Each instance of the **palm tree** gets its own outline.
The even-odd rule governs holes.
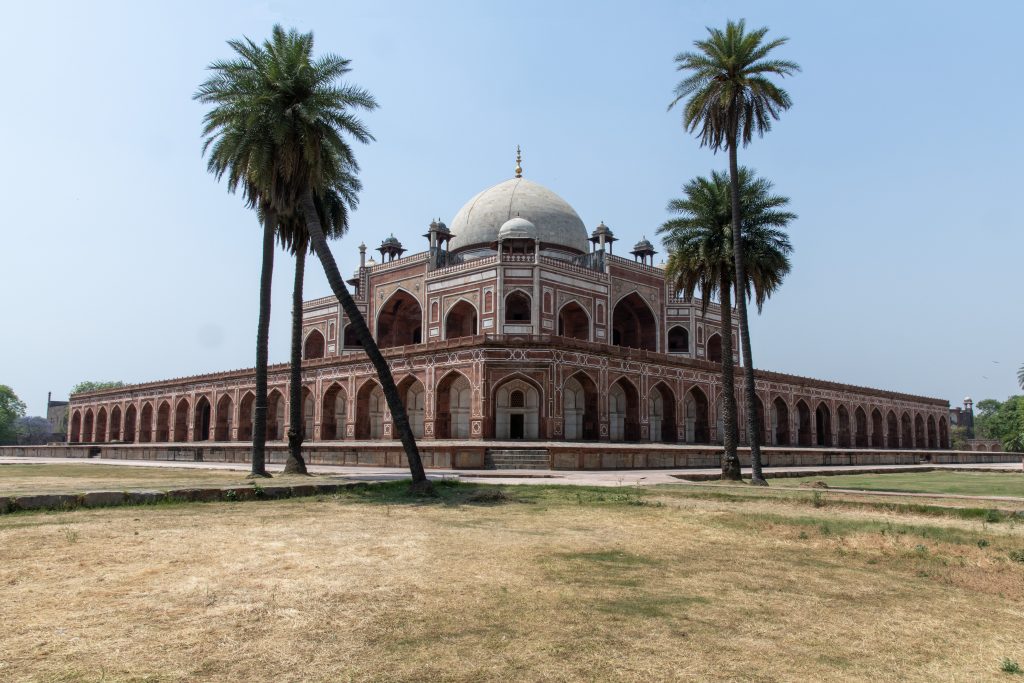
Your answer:
[[[413,490],[421,491],[430,489],[403,404],[387,363],[373,339],[360,312],[341,278],[316,208],[316,196],[335,191],[344,194],[347,177],[359,169],[346,136],[366,144],[374,139],[353,111],[376,109],[377,103],[369,91],[337,81],[350,71],[350,61],[331,54],[313,59],[313,36],[275,26],[271,38],[259,46],[249,39],[228,42],[241,58],[228,62],[215,62],[211,67],[215,72],[196,96],[215,103],[227,113],[222,124],[214,127],[208,135],[221,137],[236,136],[246,141],[247,157],[259,161],[264,154],[272,158],[271,173],[261,173],[256,188],[272,197],[272,206],[282,213],[302,213],[312,248],[324,267],[328,282],[377,372],[396,428],[403,443],[413,479]]]
[[[308,470],[300,450],[303,442],[304,408],[302,397],[301,367],[302,363],[303,288],[306,252],[310,249],[309,238],[305,230],[305,220],[301,214],[291,213],[278,226],[278,236],[283,246],[295,255],[295,273],[293,286],[290,370],[290,412],[288,436],[289,449],[284,468],[284,473],[306,474]],[[332,189],[325,197],[316,196],[316,207],[318,215],[328,237],[339,238],[347,232],[349,209],[354,209],[358,203],[358,193],[362,184],[354,174],[350,174],[344,196]]]
[[[731,190],[728,175],[723,172],[713,172],[710,178],[698,177],[683,186],[684,198],[671,200],[668,211],[679,216],[665,222],[659,230],[668,253],[666,276],[676,290],[691,298],[699,288],[702,299],[702,314],[706,312],[709,304],[717,295],[721,309],[722,373],[724,425],[722,479],[741,479],[736,447],[738,443],[732,339],[732,290],[735,281],[732,230]],[[756,178],[751,170],[740,167],[739,172],[740,197],[743,215],[742,248],[747,256],[746,286],[742,288],[748,298],[752,296],[760,310],[764,302],[779,286],[790,269],[789,255],[793,249],[783,229],[796,215],[783,209],[789,198],[771,194],[772,185],[768,180]],[[736,298],[743,298],[737,291]]]
[[[747,282],[740,228],[742,217],[740,202],[737,144],[750,144],[755,132],[760,137],[770,130],[772,121],[792,105],[789,95],[770,80],[770,76],[785,77],[800,70],[800,66],[790,61],[766,58],[770,52],[786,43],[787,37],[764,42],[768,29],[763,27],[747,34],[744,20],[737,22],[728,21],[725,31],[708,28],[709,38],[695,41],[696,52],[682,52],[675,57],[678,70],[689,74],[678,83],[669,110],[684,99],[683,126],[690,133],[699,133],[700,143],[716,152],[723,148],[728,150],[733,243],[740,246],[733,251],[736,282]],[[756,420],[754,370],[745,297],[737,297],[737,305],[746,383],[744,395],[750,433],[752,484],[768,485],[762,475],[759,431]]]
[[[1019,385],[1024,390],[1024,364],[1018,371],[1017,377]]]

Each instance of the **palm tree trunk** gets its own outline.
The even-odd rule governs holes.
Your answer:
[[[746,301],[746,274],[741,231],[741,204],[739,194],[738,166],[736,149],[738,134],[734,126],[729,143],[730,188],[732,215],[733,251],[735,266],[735,285],[744,373],[744,401],[748,427],[748,440],[751,457],[751,483],[755,485],[768,486],[762,472],[760,442],[760,427],[756,415],[756,403],[754,369],[752,357]]]
[[[296,245],[295,274],[293,289],[293,301],[290,370],[290,414],[288,436],[289,449],[284,470],[285,474],[308,474],[301,450],[303,441],[304,409],[302,394],[301,366],[302,362],[302,327],[303,313],[302,309],[303,293],[304,268],[307,245],[304,243]]]
[[[731,282],[728,269],[722,269],[720,292],[722,352],[722,377],[724,425],[722,467],[722,480],[740,481],[742,477],[740,463],[737,453],[737,409],[735,395],[735,379],[731,330],[732,326],[731,295]]]
[[[429,492],[432,487],[426,476],[405,408],[399,395],[390,368],[382,355],[367,326],[365,320],[348,291],[329,248],[318,217],[312,192],[308,190],[302,197],[302,206],[308,232],[315,252],[321,262],[330,285],[353,328],[356,336],[376,370],[396,429],[403,444],[413,480],[412,489],[417,492]]]
[[[268,209],[264,213],[264,224],[263,247],[260,288],[260,302],[256,346],[255,391],[251,467],[250,477],[270,477],[265,467],[265,452],[268,393],[268,345],[271,308],[271,292],[274,256],[274,242],[276,218],[274,212]]]

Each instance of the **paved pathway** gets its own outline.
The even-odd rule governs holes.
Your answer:
[[[484,483],[584,485],[611,487],[662,484],[693,485],[674,475],[716,474],[717,468],[687,468],[679,469],[574,471],[558,470],[428,470],[427,474],[432,479],[464,479]],[[104,465],[242,471],[249,471],[248,463],[232,463],[109,459],[98,458],[0,457],[0,465],[14,463],[24,464],[37,463]],[[904,471],[919,469],[970,469],[974,470],[1021,471],[1022,465],[1018,463],[978,463],[973,464],[929,465],[916,466],[908,465],[829,466],[801,467],[766,467],[765,472],[799,473],[803,476],[836,472],[893,470]],[[319,474],[329,474],[355,481],[389,481],[409,478],[406,469],[377,467],[310,465],[309,471]],[[275,472],[283,471],[283,465],[269,464],[266,469]],[[747,468],[743,470],[745,477],[751,471]]]

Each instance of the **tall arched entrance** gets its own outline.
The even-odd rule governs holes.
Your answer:
[[[407,376],[398,385],[399,394],[405,407],[411,430],[416,438],[422,438],[424,431],[424,409],[425,393],[423,384],[415,377]]]
[[[325,393],[323,401],[321,423],[321,439],[326,440],[339,440],[345,438],[347,419],[347,395],[339,383],[333,383]]]
[[[790,445],[789,424],[790,426],[789,410],[788,406],[784,400],[780,397],[776,397],[772,403],[772,421],[773,443],[777,446],[786,446]]]
[[[675,418],[676,412],[676,401],[674,392],[663,382],[658,382],[651,390],[648,400],[649,440],[667,443],[675,443],[678,439],[678,435]]]
[[[387,348],[420,343],[422,339],[422,311],[419,303],[409,292],[399,289],[378,310],[376,323],[377,333],[376,338],[379,348]],[[346,337],[345,345],[350,342]]]
[[[124,424],[124,428],[122,436],[122,441],[126,443],[132,443],[136,440],[137,420],[137,407],[133,404],[128,406],[125,412]]]
[[[865,412],[862,407],[858,406],[855,411],[854,415],[855,427],[855,446],[861,448],[866,448],[869,444],[867,417]]]
[[[568,303],[563,306],[558,315],[558,333],[560,336],[587,341],[590,339],[590,321],[588,316],[584,310],[577,302],[573,301]]]
[[[365,382],[357,392],[356,405],[356,430],[355,438],[364,440],[369,439],[375,440],[383,438],[383,427],[385,415],[387,411],[386,402],[381,386],[375,381],[370,380]]]
[[[218,442],[225,442],[231,440],[233,421],[233,403],[231,397],[227,394],[223,394],[217,403],[214,436],[214,440]]]
[[[819,403],[815,412],[815,421],[817,446],[822,447],[832,447],[832,433],[831,412],[828,406],[824,403]]]
[[[188,436],[189,402],[183,398],[177,404],[174,415],[173,438],[173,442],[187,442]]]
[[[687,393],[684,398],[685,430],[687,443],[697,443],[706,444],[710,442],[709,416],[709,404],[706,394],[698,387],[692,387]]]
[[[811,415],[809,408],[803,400],[799,400],[796,405],[798,430],[797,437],[797,445],[802,446],[813,446],[812,438]]]
[[[597,400],[598,394],[596,385],[590,377],[585,372],[578,372],[565,381],[562,392],[563,404],[564,438],[568,440],[596,440],[598,436],[598,407]]]
[[[212,420],[212,415],[211,404],[206,396],[202,396],[196,402],[193,428],[194,432],[193,437],[193,441],[204,441],[209,440]]]
[[[477,335],[478,326],[477,315],[475,307],[467,301],[461,300],[450,309],[445,319],[445,338],[450,339]]]
[[[239,407],[239,424],[237,441],[246,442],[252,441],[253,437],[255,402],[254,393],[248,392],[241,399]]]
[[[612,331],[612,344],[614,345],[654,351],[658,350],[658,332],[656,319],[652,310],[648,305],[638,294],[634,292],[620,300],[616,305],[613,312]]]
[[[539,438],[541,396],[536,387],[525,380],[516,378],[502,383],[495,391],[495,437],[499,439],[526,439],[530,440]]]
[[[435,421],[435,433],[438,438],[467,439],[470,435],[470,416],[472,401],[472,390],[468,380],[465,376],[458,372],[453,371],[444,376],[439,384],[436,392]]]
[[[635,386],[628,380],[621,378],[609,388],[609,436],[611,441],[639,441],[639,397]]]

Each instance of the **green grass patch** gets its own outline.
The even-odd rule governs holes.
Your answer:
[[[791,487],[822,481],[830,488],[843,488],[866,491],[881,491],[903,493],[922,493],[988,496],[1007,496],[1024,498],[1024,474],[1018,471],[996,472],[932,471],[920,472],[881,474],[864,474],[772,479],[772,486]]]

